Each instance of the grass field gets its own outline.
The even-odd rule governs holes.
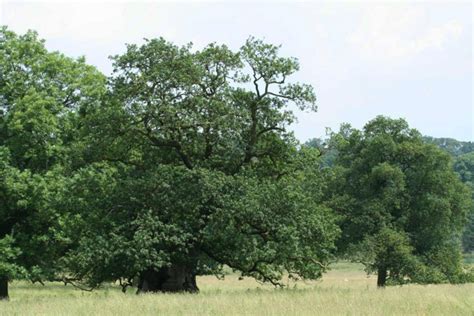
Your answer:
[[[94,292],[85,292],[57,283],[51,283],[44,286],[21,282],[12,282],[10,292],[12,299],[8,302],[0,302],[0,315],[257,315],[261,316],[266,315],[474,315],[474,284],[458,285],[431,285],[427,286],[413,285],[398,287],[389,287],[383,290],[376,289],[374,276],[368,278],[359,265],[341,263],[334,266],[333,270],[326,274],[321,281],[289,283],[290,288],[282,290],[266,285],[262,285],[251,279],[239,280],[237,275],[229,275],[222,281],[210,276],[200,277],[198,281],[201,290],[201,294],[167,294],[133,295],[133,288],[125,296],[117,287],[109,286]]]

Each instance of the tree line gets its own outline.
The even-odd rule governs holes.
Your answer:
[[[280,56],[278,47],[250,37],[237,52],[215,42],[197,51],[191,44],[179,46],[160,38],[147,40],[141,45],[127,45],[125,53],[111,57],[114,71],[108,78],[81,58],[74,59],[46,49],[43,42],[33,30],[19,36],[3,26],[0,30],[0,298],[8,298],[8,282],[15,279],[27,279],[36,282],[59,280],[91,291],[105,282],[118,282],[124,290],[135,285],[138,292],[199,292],[196,276],[206,274],[223,275],[223,267],[227,266],[247,276],[279,286],[284,275],[294,278],[317,279],[327,270],[330,263],[341,257],[364,263],[368,272],[378,272],[378,285],[410,283],[472,282],[472,274],[462,266],[460,242],[468,217],[472,212],[472,190],[460,180],[472,182],[472,161],[465,157],[456,161],[456,175],[450,155],[429,142],[403,120],[379,116],[359,130],[345,124],[325,140],[300,144],[287,127],[296,120],[292,109],[317,111],[316,96],[312,86],[290,80],[299,69],[298,59]]]
[[[459,141],[449,138],[442,138],[424,137],[425,141],[436,145],[450,154],[454,160],[454,169],[464,183],[470,188],[473,193],[472,198],[474,201],[474,142],[471,141],[467,142]],[[474,211],[471,211],[462,237],[462,247],[465,252],[474,252]]]

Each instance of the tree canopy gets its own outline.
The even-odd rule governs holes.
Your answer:
[[[428,143],[433,144],[448,152],[450,154],[454,156],[458,156],[464,154],[469,153],[474,151],[474,142],[466,141],[459,141],[455,139],[449,138],[439,138],[424,136],[423,140]]]
[[[295,119],[288,106],[293,104],[303,109],[315,110],[315,97],[311,86],[288,81],[298,69],[297,59],[278,56],[278,47],[250,38],[237,53],[214,43],[196,52],[190,45],[179,47],[162,39],[147,40],[142,46],[128,45],[125,54],[113,57],[114,72],[109,85],[110,97],[104,104],[91,110],[84,128],[89,164],[77,170],[70,179],[67,191],[76,193],[61,201],[69,216],[73,216],[77,246],[66,257],[67,266],[78,277],[95,286],[106,280],[123,279],[123,284],[130,284],[138,277],[139,291],[198,291],[195,276],[201,273],[218,273],[224,264],[246,275],[277,284],[286,271],[297,277],[318,278],[329,262],[338,230],[330,210],[318,203],[318,196],[307,194],[321,189],[309,188],[318,182],[316,150],[298,150],[297,142],[287,127]]]
[[[459,175],[461,179],[473,192],[473,202],[474,200],[474,159],[473,161],[474,153],[474,142],[463,142],[448,138],[442,138],[424,137],[425,141],[436,145],[450,154],[454,159],[454,169]],[[462,242],[464,251],[468,252],[474,250],[474,206],[468,217],[468,221],[464,230]]]
[[[74,59],[48,50],[35,32],[18,35],[3,27],[0,31],[0,299],[8,297],[8,281],[24,277],[32,281],[61,280],[81,287],[96,288],[105,282],[118,281],[124,290],[135,285],[139,292],[199,291],[196,275],[209,274],[222,275],[225,266],[260,281],[282,286],[282,277],[318,279],[336,257],[347,256],[364,263],[369,271],[378,271],[380,285],[410,282],[464,282],[470,277],[462,272],[459,241],[470,208],[473,159],[466,146],[447,140],[444,144],[456,153],[454,166],[449,155],[428,142],[404,121],[378,117],[360,131],[345,125],[326,142],[316,139],[301,145],[288,127],[295,122],[294,110],[317,111],[316,96],[310,85],[292,80],[299,67],[298,59],[281,56],[279,47],[251,37],[236,52],[215,42],[197,50],[190,44],[178,46],[162,38],[145,40],[141,45],[127,45],[124,54],[112,56],[113,72],[108,78],[80,58]],[[472,235],[465,234],[465,244],[472,243]]]
[[[468,153],[460,155],[455,158],[454,169],[459,175],[461,179],[470,189],[472,193],[472,199],[474,202],[474,150]],[[462,241],[463,247],[466,252],[470,251],[474,251],[474,205],[471,209],[468,219],[468,222],[465,228]]]
[[[450,156],[433,145],[426,144],[417,130],[410,129],[405,120],[395,120],[380,116],[367,124],[361,132],[345,125],[339,133],[333,136],[336,140],[338,153],[336,171],[338,175],[333,182],[332,206],[340,214],[342,235],[338,243],[339,249],[351,253],[360,261],[364,263],[369,271],[378,271],[378,285],[383,286],[387,280],[391,283],[419,282],[424,283],[449,281],[458,283],[464,276],[461,266],[459,240],[471,202],[469,192],[459,179],[452,169]]]
[[[92,67],[85,64],[84,59],[75,60],[55,52],[48,52],[35,32],[28,32],[23,35],[17,35],[3,27],[0,31],[0,204],[0,247],[2,251],[0,258],[0,281],[4,290],[0,296],[7,296],[6,282],[13,277],[26,277],[33,280],[51,277],[55,268],[52,263],[57,256],[57,251],[60,247],[53,246],[62,239],[54,231],[53,219],[56,215],[53,210],[47,207],[48,200],[55,183],[55,175],[61,174],[61,170],[69,165],[72,150],[70,146],[71,140],[77,137],[76,128],[82,109],[94,103],[99,102],[101,94],[105,91],[105,77]]]

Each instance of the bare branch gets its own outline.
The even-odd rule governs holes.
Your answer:
[[[313,258],[303,257],[291,257],[287,259],[294,260],[301,260],[308,261],[312,262],[312,263],[317,265],[326,270],[327,268],[328,270],[328,265],[326,265],[317,260]]]
[[[286,129],[275,126],[270,126],[272,127],[268,127],[261,130],[257,133],[257,136],[259,136],[265,133],[270,131],[275,130],[282,132],[285,132],[285,130]]]
[[[159,147],[169,147],[174,148],[176,152],[182,161],[188,169],[193,169],[193,165],[190,160],[188,156],[183,152],[181,145],[178,141],[174,140],[170,140],[160,139],[151,134],[154,132],[151,129],[148,125],[148,120],[144,119],[144,126],[147,131],[148,132],[144,132],[138,129],[137,131],[148,138],[154,146]]]
[[[127,287],[132,286],[133,286],[133,282],[132,278],[128,278],[126,282],[123,282],[121,277],[120,279],[119,277],[119,285],[120,285],[122,289],[121,289],[124,294],[126,293]]]
[[[261,96],[259,88],[258,81],[264,77],[262,75],[258,76],[258,73],[254,66],[251,63],[249,64],[252,70],[253,74],[254,81],[253,81],[255,88],[257,96],[260,100]]]
[[[73,282],[75,281],[79,281],[79,279],[74,278],[70,278],[63,277],[63,278],[56,281],[60,281],[64,283],[64,285],[70,284],[71,285],[74,287],[84,291],[91,292],[98,287],[96,287],[96,286],[88,288],[86,288],[82,286],[75,283]]]
[[[267,92],[267,95],[269,95],[277,97],[286,99],[294,101],[296,99],[293,97],[291,97],[287,95],[284,95],[276,93],[271,92]]]

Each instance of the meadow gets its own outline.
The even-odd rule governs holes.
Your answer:
[[[11,299],[7,302],[0,302],[0,315],[257,315],[261,316],[266,315],[474,315],[474,284],[456,285],[412,285],[389,287],[381,290],[376,288],[375,276],[367,276],[359,265],[344,263],[338,263],[320,281],[302,282],[287,281],[288,289],[276,289],[269,285],[263,285],[252,279],[246,278],[240,280],[237,274],[228,274],[223,281],[211,276],[203,276],[198,279],[201,292],[197,294],[157,294],[135,295],[132,288],[124,295],[117,286],[109,285],[93,292],[86,292],[58,283],[48,283],[44,286],[20,281],[11,283]]]

